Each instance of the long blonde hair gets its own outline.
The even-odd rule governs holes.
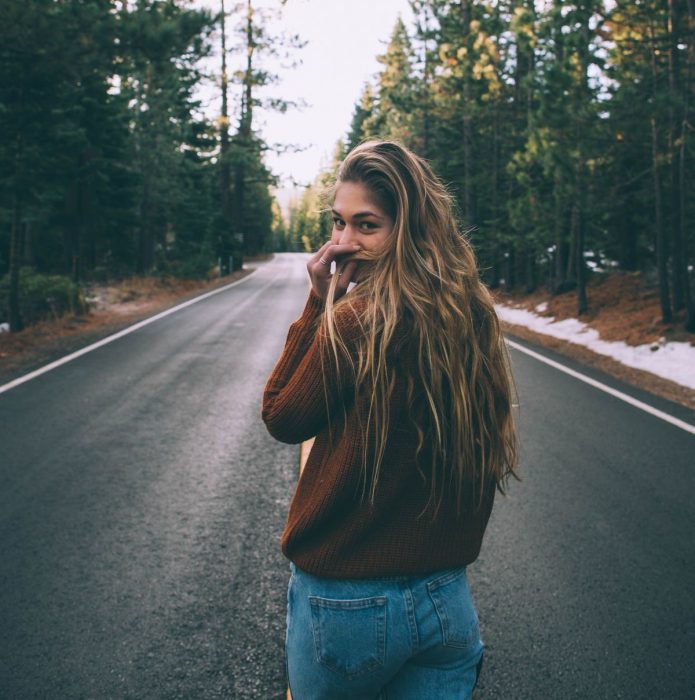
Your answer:
[[[387,360],[388,351],[397,343],[399,327],[406,324],[414,370],[408,378],[408,405],[412,407],[415,387],[419,385],[425,413],[416,419],[418,438],[417,457],[427,443],[431,448],[429,504],[437,498],[435,516],[450,482],[454,481],[457,508],[477,490],[481,504],[485,488],[494,484],[503,495],[510,475],[519,480],[516,470],[519,449],[512,409],[512,387],[517,394],[510,367],[510,360],[490,293],[480,280],[474,253],[466,234],[459,231],[455,218],[453,200],[428,163],[396,141],[366,141],[354,148],[342,162],[335,183],[326,191],[330,202],[341,182],[362,183],[395,222],[381,254],[358,253],[369,273],[348,293],[333,303],[337,274],[332,277],[319,330],[330,342],[326,344],[338,367],[339,353],[350,369],[356,397],[361,392],[368,405],[367,422],[361,426],[363,442],[362,495],[371,470],[370,500],[373,505],[389,429],[389,405],[395,379],[394,368]],[[335,315],[358,305],[364,309],[359,316],[364,332],[356,352],[349,353],[336,324]],[[376,451],[371,466],[366,463],[371,430]]]

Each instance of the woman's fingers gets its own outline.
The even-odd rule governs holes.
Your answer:
[[[329,242],[321,247],[314,257],[309,261],[315,265],[319,264],[329,270],[332,262],[342,255],[351,254],[356,252],[362,248],[356,244],[335,244]]]
[[[315,255],[311,257],[307,264],[307,268],[314,288],[317,294],[325,299],[329,283],[332,275],[330,271],[331,263],[339,258],[355,253],[361,249],[361,246],[354,244],[335,244],[330,240],[319,249]],[[343,284],[342,277],[339,281],[339,287],[347,289],[350,280],[349,276],[354,272],[354,268],[347,276],[347,281]]]
[[[342,266],[339,272],[339,281],[336,289],[342,292],[346,292],[349,285],[352,280],[359,265],[359,261],[354,260],[350,260]]]
[[[351,262],[345,264],[339,274],[340,274],[336,287],[334,299],[336,300],[346,294],[353,277],[359,264],[357,261]]]

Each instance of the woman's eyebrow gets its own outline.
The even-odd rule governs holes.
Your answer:
[[[353,218],[362,218],[370,216],[374,217],[378,219],[384,218],[373,212],[369,211],[363,211],[365,212],[360,212],[353,215]],[[343,216],[336,210],[332,208],[332,213],[339,217]]]

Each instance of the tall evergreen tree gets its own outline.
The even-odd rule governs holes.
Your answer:
[[[142,274],[165,264],[169,248],[175,237],[173,207],[183,194],[184,150],[197,145],[188,143],[195,130],[191,128],[200,105],[193,95],[195,86],[201,77],[199,63],[210,51],[208,37],[213,25],[213,18],[205,11],[183,9],[175,0],[138,0],[133,11],[124,16],[125,28],[124,37],[128,44],[130,61],[129,72],[122,81],[122,89],[133,106],[134,115],[133,132],[140,185],[139,200],[136,270]]]
[[[345,140],[347,151],[351,150],[363,140],[374,135],[368,132],[369,125],[375,124],[375,110],[374,91],[371,84],[367,83],[364,87],[361,95],[354,109],[349,131]]]
[[[268,187],[277,183],[263,162],[263,155],[268,146],[255,129],[254,115],[257,107],[283,112],[299,103],[288,99],[261,96],[264,89],[277,83],[280,78],[264,64],[271,58],[290,58],[293,52],[305,44],[297,35],[273,34],[268,29],[270,17],[279,17],[280,7],[272,11],[268,8],[258,9],[252,0],[246,0],[236,6],[242,17],[237,31],[241,39],[240,46],[245,57],[245,66],[234,75],[242,90],[241,95],[238,128],[231,141],[229,157],[233,172],[232,195],[232,227],[235,234],[242,239],[245,252],[255,254],[264,249],[266,236],[270,231],[272,216],[271,198],[267,195]]]
[[[385,52],[376,58],[382,66],[377,78],[377,90],[378,98],[370,114],[365,117],[362,126],[365,135],[393,138],[411,147],[422,131],[419,116],[421,111],[417,99],[417,93],[413,71],[414,53],[404,22],[399,18],[396,23]]]

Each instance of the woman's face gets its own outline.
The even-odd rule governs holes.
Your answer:
[[[347,244],[358,243],[364,250],[379,252],[385,244],[386,239],[392,232],[394,223],[391,217],[376,203],[375,198],[363,183],[346,181],[339,184],[336,190],[332,211],[334,224],[332,231],[331,239],[334,244]],[[352,278],[357,281],[356,277]]]

